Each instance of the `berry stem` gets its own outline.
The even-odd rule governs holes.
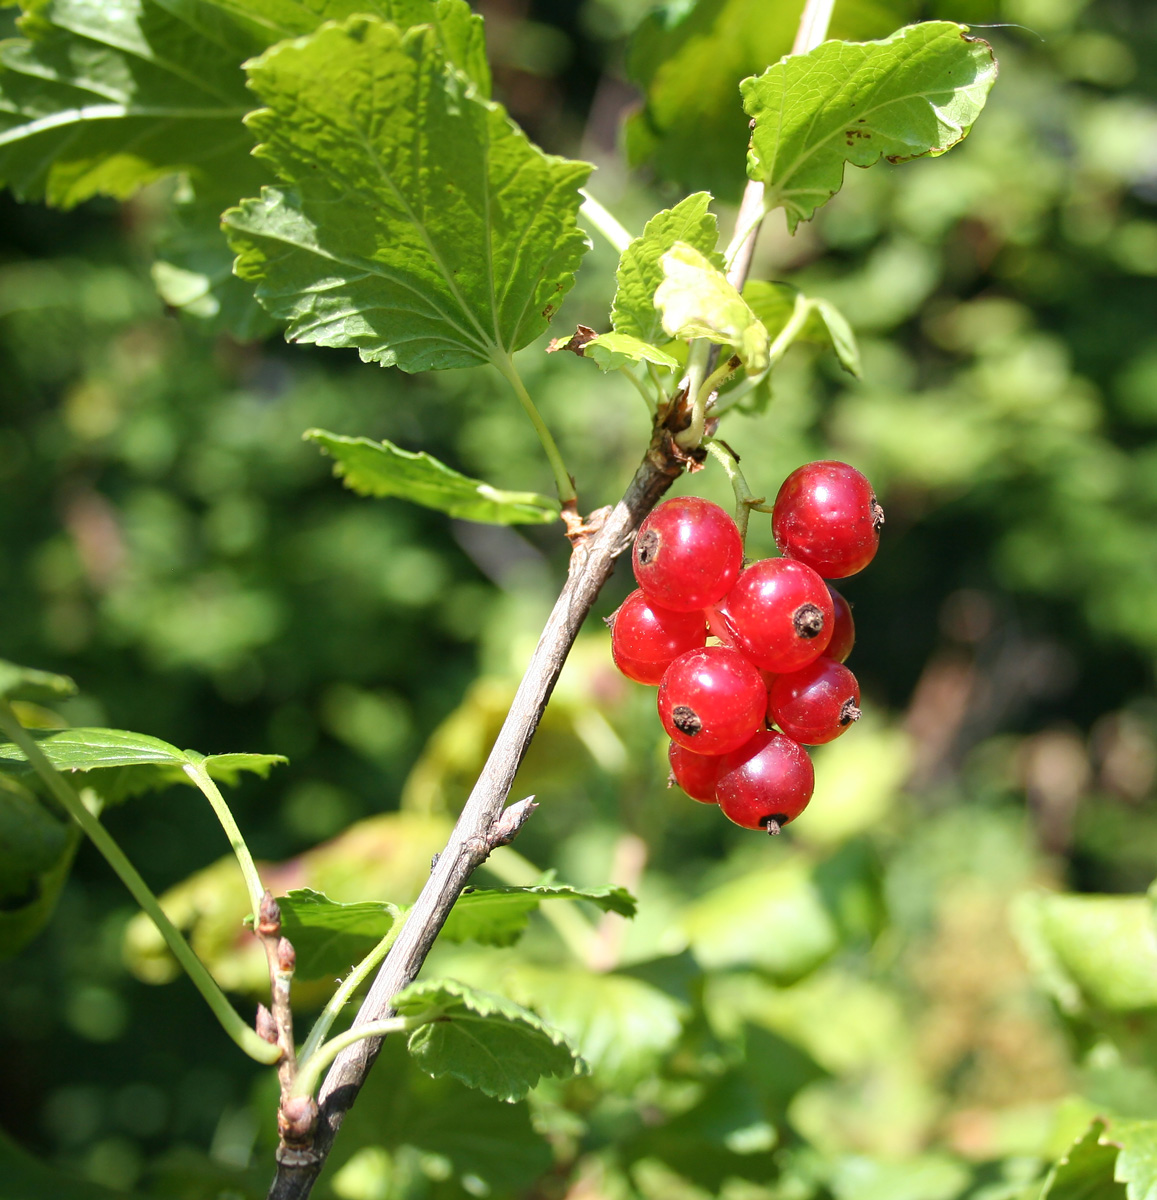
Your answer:
[[[716,439],[706,443],[706,448],[721,464],[732,484],[736,502],[735,521],[745,546],[750,512],[753,510],[768,513],[772,511],[771,507],[765,504],[765,497],[755,495],[750,491],[744,475],[739,466],[737,458]]]
[[[528,392],[510,356],[504,354],[496,355],[492,362],[514,390],[536,430],[552,470],[560,502],[564,505],[576,503],[577,499],[573,478],[569,472],[553,437]]]
[[[249,894],[253,917],[257,919],[265,888],[260,878],[250,851],[231,811],[220,791],[203,766],[186,764],[183,771],[208,800],[229,841],[244,877]]]

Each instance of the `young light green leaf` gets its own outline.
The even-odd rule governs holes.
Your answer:
[[[257,297],[275,316],[289,321],[290,339],[329,346],[357,348],[362,358],[411,371],[476,365],[501,359],[541,334],[569,287],[588,242],[575,220],[589,166],[546,155],[531,145],[499,106],[486,102],[446,63],[434,33],[422,26],[405,33],[370,17],[357,17],[269,50],[249,65],[251,86],[268,106],[247,119],[262,143],[258,151],[290,186],[270,189],[225,214],[224,221],[237,257],[236,273],[257,284]]]
[[[358,962],[390,931],[402,911],[396,906],[385,902],[370,902],[343,904],[332,901],[323,893],[307,888],[292,891],[278,899],[282,920],[282,931],[294,946],[297,955],[295,974],[304,980],[343,976]]]
[[[842,367],[857,378],[861,377],[862,369],[858,345],[850,324],[834,305],[825,299],[804,297],[808,308],[807,319],[794,340],[828,344],[835,352]],[[789,284],[768,281],[749,281],[743,288],[743,297],[767,329],[773,342],[794,314],[800,291]]]
[[[1113,1177],[1126,1185],[1128,1200],[1157,1200],[1157,1120],[1114,1120],[1108,1131],[1101,1136],[1101,1141],[1120,1148]]]
[[[405,451],[389,442],[338,435],[314,428],[306,432],[305,438],[314,442],[335,459],[334,473],[351,489],[361,495],[379,497],[399,497],[460,519],[499,524],[550,523],[558,518],[559,502],[541,494],[504,491],[460,474],[426,453]]]
[[[866,168],[885,156],[891,162],[944,153],[966,136],[979,114],[996,76],[996,63],[988,43],[968,36],[966,27],[941,20],[909,26],[881,41],[861,43],[827,42],[806,55],[789,56],[741,85],[745,111],[755,121],[748,158],[748,176],[765,184],[766,209],[784,206],[791,231],[841,188],[845,162]]]
[[[1126,1189],[1113,1179],[1119,1151],[1116,1146],[1107,1144],[1104,1137],[1105,1123],[1099,1119],[1094,1121],[1083,1135],[1050,1171],[1040,1191],[1038,1200],[1141,1200],[1140,1196],[1126,1195]]]
[[[432,1015],[432,1019],[413,1031],[407,1045],[418,1066],[433,1076],[449,1075],[498,1099],[509,1101],[519,1100],[544,1076],[567,1076],[583,1073],[586,1067],[559,1030],[551,1028],[534,1013],[502,997],[474,989],[452,980],[413,983],[394,998],[394,1007],[399,1016]]]
[[[685,243],[678,242],[659,259],[664,276],[656,291],[654,301],[661,314],[662,326],[669,336],[685,339],[702,337],[734,349],[742,361],[749,375],[761,374],[767,369],[770,341],[767,329],[722,272],[697,250]]]
[[[678,243],[686,244],[703,254],[714,267],[723,268],[723,258],[716,250],[719,235],[717,220],[709,210],[711,196],[706,192],[698,192],[687,197],[672,209],[662,211],[648,221],[641,236],[633,240],[621,256],[616,276],[617,284],[612,310],[612,321],[616,335],[627,335],[645,344],[667,341],[655,301],[656,291],[665,278],[660,259]]]
[[[177,783],[193,785],[183,768],[187,765],[201,766],[214,778],[230,784],[236,783],[240,771],[252,772],[265,778],[272,766],[288,761],[281,755],[235,754],[204,756],[194,751],[183,751],[159,739],[126,731],[96,728],[79,728],[59,730],[28,730],[51,764],[60,772],[86,772],[85,786],[93,786],[109,804],[155,789],[163,789]],[[0,742],[0,770],[28,772],[31,768],[20,749],[10,742]]]
[[[68,677],[25,667],[0,659],[0,698],[38,702],[50,702],[70,697],[76,693],[77,687],[74,681]]]
[[[665,350],[630,335],[612,332],[598,335],[584,344],[583,355],[592,359],[604,371],[616,370],[629,363],[648,362],[666,369],[677,370],[680,364],[678,359]]]
[[[465,893],[456,902],[442,930],[441,936],[455,942],[474,940],[487,945],[506,946],[514,944],[526,929],[530,913],[536,909],[542,900],[553,899],[586,900],[606,912],[615,912],[626,917],[634,917],[636,909],[636,901],[625,888],[617,887],[579,889],[565,885],[541,884],[521,887],[478,888]]]

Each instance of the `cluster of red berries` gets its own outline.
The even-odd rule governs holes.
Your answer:
[[[802,746],[833,741],[859,717],[860,687],[844,663],[854,644],[854,625],[848,603],[824,581],[860,572],[875,556],[883,514],[867,478],[845,463],[820,460],[798,468],[783,482],[772,511],[773,534],[783,556],[743,565],[743,542],[733,519],[717,505],[695,497],[667,500],[642,523],[634,548],[634,571],[638,586],[612,618],[612,652],[617,667],[633,681],[659,685],[657,710],[670,739],[669,758],[674,781],[694,800],[718,804],[726,816],[741,826],[775,833],[806,808],[815,785],[812,763]],[[709,633],[721,644],[707,646]]]

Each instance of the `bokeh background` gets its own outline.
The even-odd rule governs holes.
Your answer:
[[[856,6],[872,36],[920,15],[1017,24],[988,30],[1002,74],[973,135],[945,158],[849,172],[843,192],[793,238],[769,220],[752,276],[788,280],[837,303],[860,334],[866,378],[853,382],[820,347],[794,347],[763,410],[733,415],[724,428],[756,491],[773,494],[789,470],[815,456],[845,458],[870,475],[888,513],[878,560],[844,589],[855,608],[865,720],[817,757],[819,788],[809,813],[771,845],[665,787],[665,748],[650,692],[615,674],[602,622],[633,585],[621,566],[587,625],[516,788],[542,806],[496,874],[512,882],[552,867],[569,883],[625,882],[641,896],[641,916],[628,928],[575,913],[536,920],[517,949],[440,949],[430,965],[536,1005],[578,1039],[595,1072],[511,1108],[415,1075],[392,1046],[345,1133],[324,1194],[357,1200],[495,1195],[577,1200],[932,1200],[1017,1198],[1094,1111],[1157,1118],[1152,1042],[1157,975],[1143,898],[1157,864],[1157,705],[1157,8],[1146,0],[1014,0],[922,6],[882,2]],[[97,199],[66,213],[0,196],[0,656],[75,676],[83,693],[58,709],[68,722],[130,728],[201,750],[285,753],[291,764],[232,793],[241,825],[282,888],[309,883],[340,899],[410,900],[478,768],[566,568],[559,530],[490,528],[344,492],[303,430],[387,437],[503,487],[551,491],[534,434],[497,375],[461,371],[406,378],[339,352],[236,339],[161,304],[149,273],[173,189],[161,184],[123,205]],[[48,928],[0,969],[0,1125],[19,1145],[96,1186],[147,1196],[261,1196],[270,1158],[273,1094],[262,1072],[239,1056],[165,957],[98,854],[82,845]],[[696,186],[735,199],[742,161],[653,157],[629,172],[619,127],[646,67],[627,40],[647,6],[630,0],[483,3],[498,96],[544,148],[597,163],[592,190],[633,229]],[[259,997],[261,974],[238,926],[245,894],[214,819],[194,791],[177,789],[110,810],[108,824],[246,1010]],[[520,362],[590,509],[620,495],[647,438],[648,415],[626,382],[536,346]],[[554,329],[606,324],[615,257],[598,236]],[[734,10],[789,40],[798,5],[730,4]],[[676,486],[729,504],[730,488],[713,464]],[[755,516],[750,552],[773,552],[769,518]],[[653,39],[691,6],[674,3],[647,27]],[[1061,893],[1115,896],[1090,906]]]

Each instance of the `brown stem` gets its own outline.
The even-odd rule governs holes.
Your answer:
[[[393,1016],[392,997],[415,978],[450,910],[472,872],[495,846],[511,839],[510,821],[502,811],[516,772],[526,752],[575,637],[620,554],[629,547],[639,524],[689,462],[688,455],[676,447],[671,433],[688,420],[684,405],[677,405],[666,423],[657,428],[647,453],[622,500],[585,536],[575,537],[566,583],[551,613],[495,743],[445,849],[439,854],[430,876],[355,1018],[354,1026]],[[381,1047],[381,1038],[361,1040],[336,1058],[319,1093],[319,1114],[310,1153],[279,1162],[268,1200],[301,1200],[308,1195],[339,1129]]]

